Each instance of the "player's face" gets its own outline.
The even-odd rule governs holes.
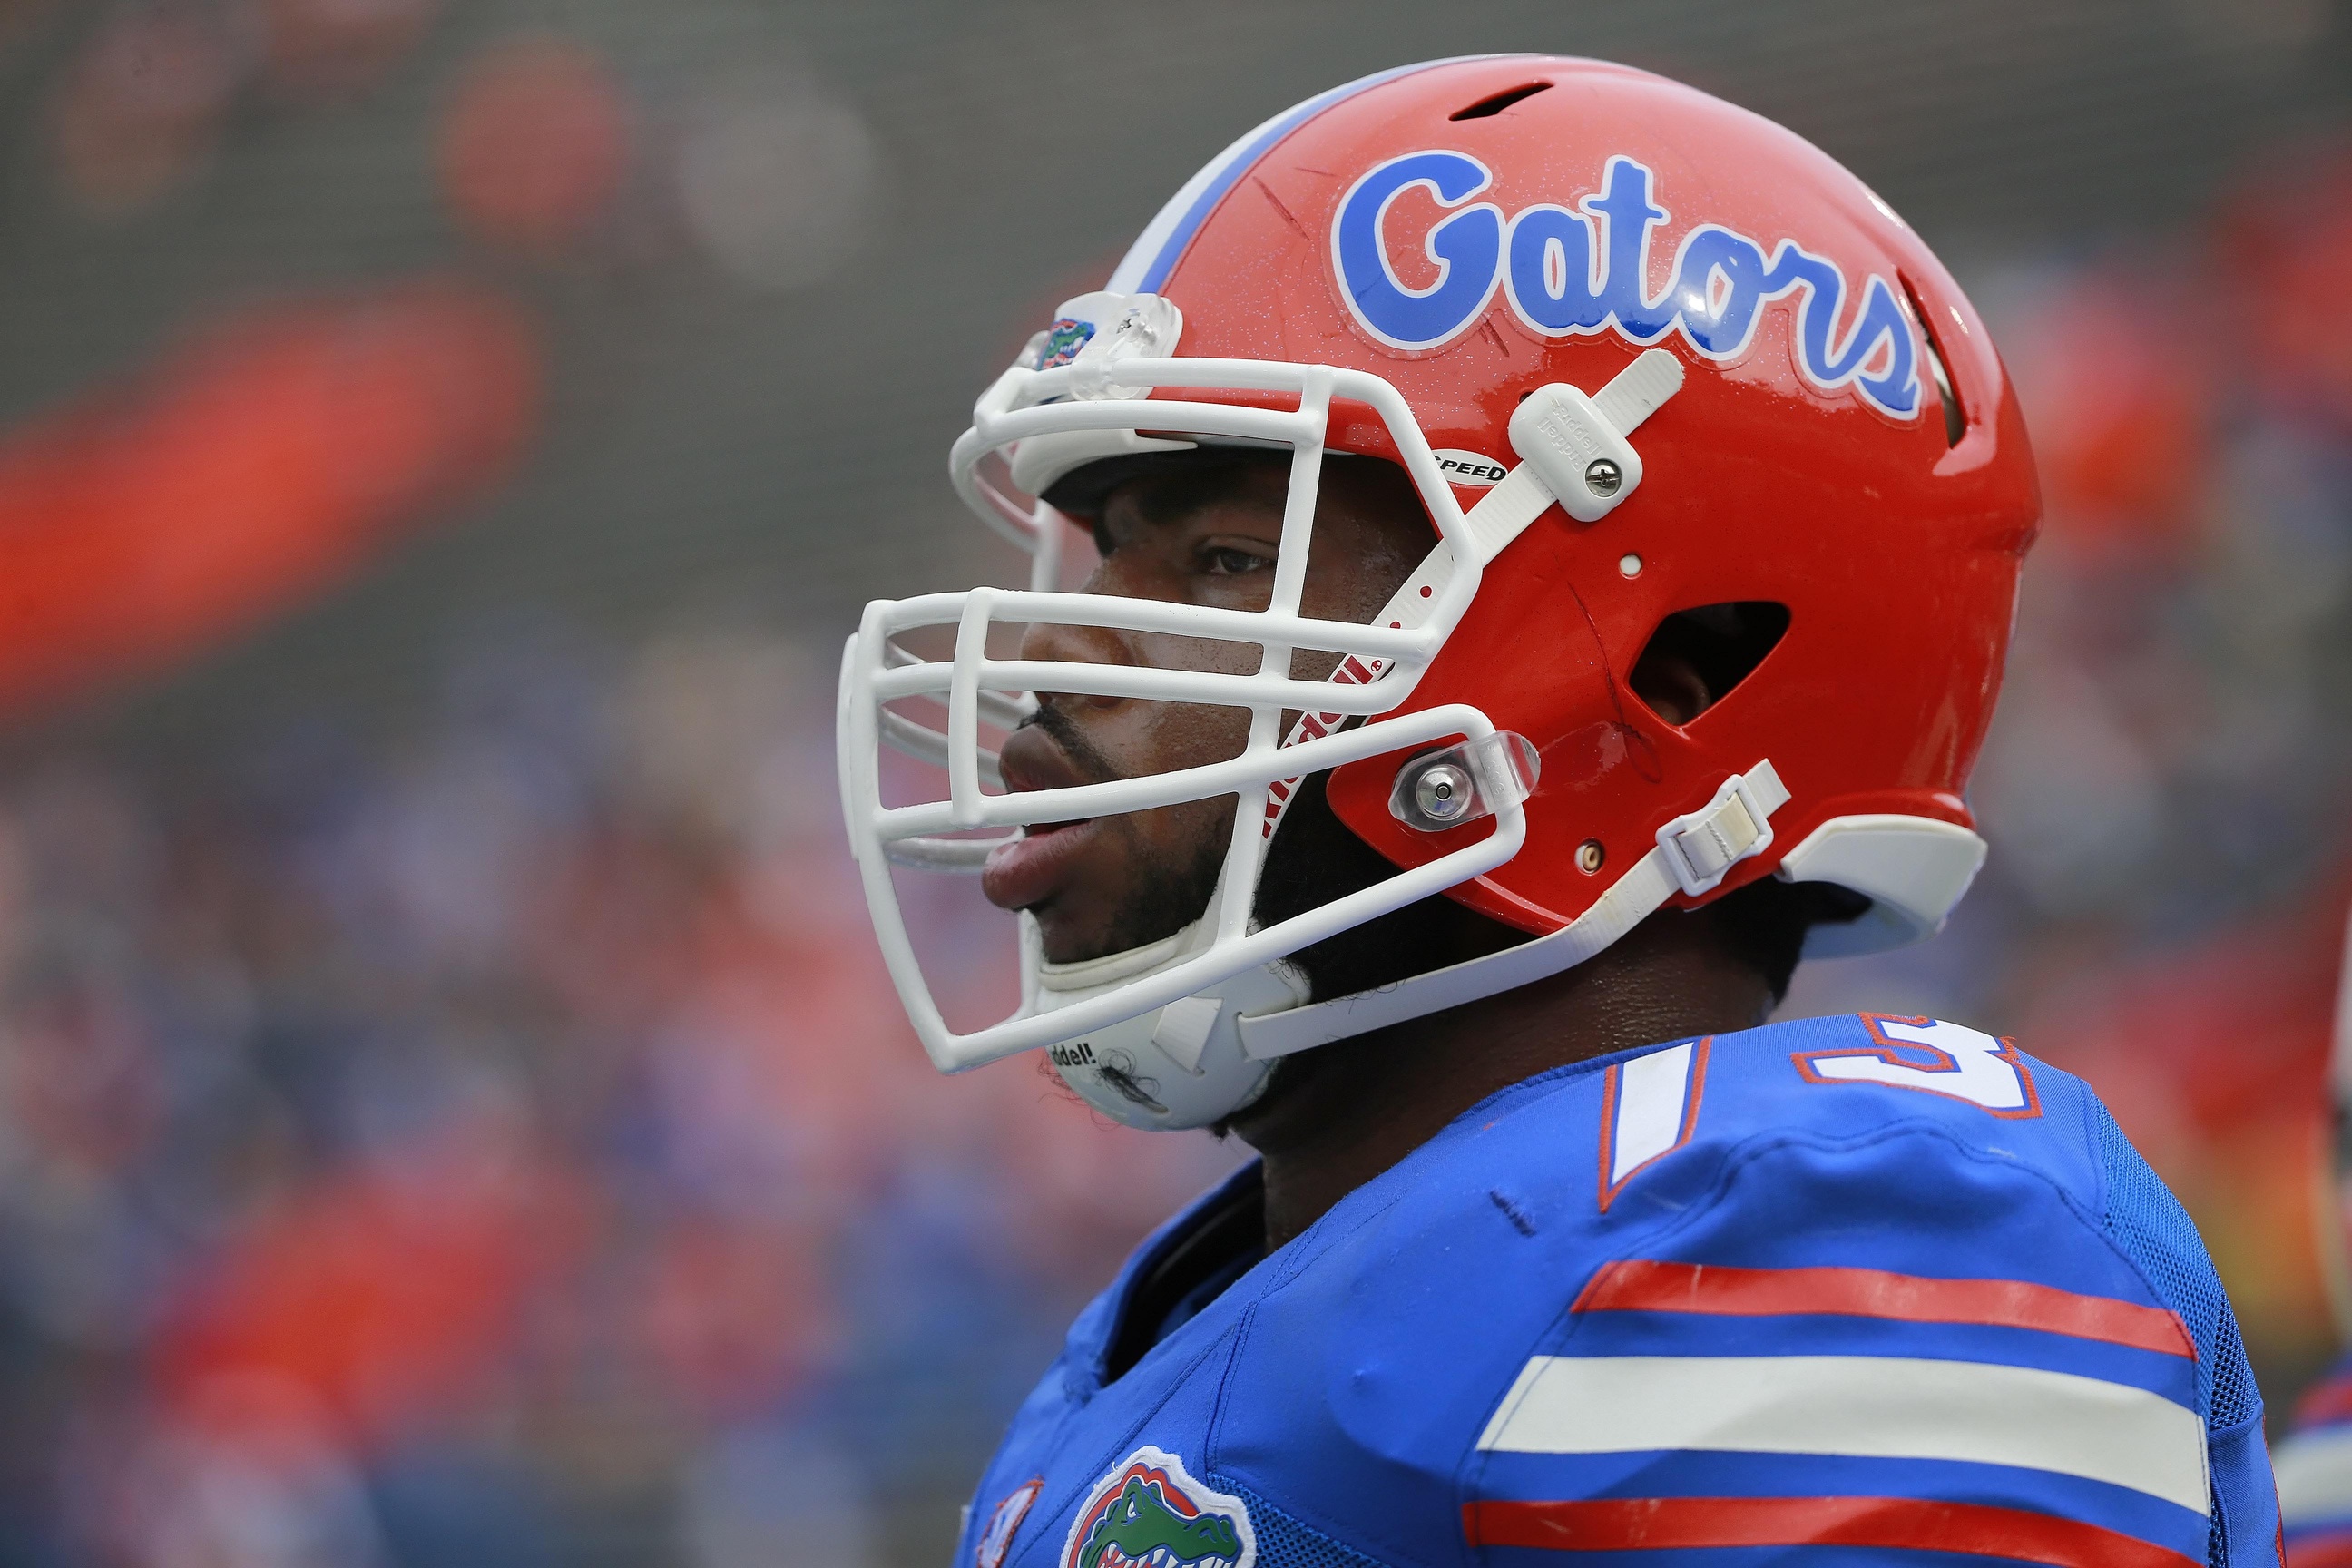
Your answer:
[[[1021,839],[992,852],[982,885],[994,904],[1034,912],[1048,961],[1066,963],[1121,952],[1172,934],[1204,910],[1227,846],[1236,801],[1230,795],[1131,814],[1029,827]],[[1288,463],[1203,456],[1199,461],[1129,480],[1108,493],[1096,531],[1104,556],[1086,592],[1245,610],[1268,606],[1283,517]],[[1003,778],[1015,792],[1154,773],[1231,759],[1244,747],[1250,717],[1244,710],[1039,692],[1039,711],[1002,749]],[[1301,607],[1307,616],[1364,623],[1383,605],[1433,546],[1435,534],[1403,470],[1387,462],[1337,458],[1325,465]],[[1047,626],[1030,629],[1021,657],[1242,674],[1254,673],[1261,655],[1255,646],[1117,629]],[[1337,655],[1317,651],[1294,656],[1294,679],[1321,679],[1337,665]]]

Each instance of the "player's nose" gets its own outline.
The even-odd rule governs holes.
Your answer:
[[[1136,666],[1142,663],[1128,635],[1117,628],[1049,623],[1034,623],[1025,628],[1020,643],[1020,658],[1025,661]],[[1058,693],[1045,684],[1035,693],[1040,699],[1051,698],[1066,705],[1074,701],[1097,709],[1117,707],[1126,700],[1111,696]]]

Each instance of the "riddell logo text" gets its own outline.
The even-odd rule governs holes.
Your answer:
[[[1095,1067],[1098,1065],[1088,1043],[1082,1041],[1072,1044],[1058,1045],[1052,1047],[1049,1053],[1051,1061],[1058,1068]]]

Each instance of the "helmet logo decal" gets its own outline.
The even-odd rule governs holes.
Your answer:
[[[1355,317],[1376,339],[1394,348],[1430,348],[1456,335],[1482,313],[1496,285],[1503,251],[1504,218],[1492,203],[1464,208],[1460,205],[1492,183],[1492,174],[1480,162],[1455,152],[1423,152],[1389,161],[1362,176],[1341,203],[1331,231],[1334,266]],[[1397,199],[1415,187],[1425,190],[1442,206],[1457,209],[1431,227],[1423,249],[1438,268],[1438,280],[1425,289],[1411,289],[1397,277],[1384,244],[1385,218]]]
[[[1216,1492],[1194,1480],[1176,1456],[1148,1445],[1133,1452],[1097,1483],[1075,1518],[1061,1557],[1060,1568],[1252,1568],[1255,1559],[1255,1533],[1245,1505],[1237,1498]]]
[[[1453,484],[1467,488],[1487,488],[1500,482],[1507,474],[1508,467],[1500,460],[1477,452],[1453,448],[1439,448],[1433,451],[1439,471]]]
[[[1463,153],[1430,150],[1391,160],[1360,177],[1341,202],[1332,226],[1333,265],[1342,297],[1358,323],[1382,343],[1407,351],[1437,348],[1467,331],[1483,314],[1498,284],[1520,321],[1547,337],[1611,332],[1647,345],[1676,331],[1698,355],[1722,363],[1746,353],[1766,303],[1801,294],[1792,335],[1797,366],[1811,384],[1827,393],[1852,385],[1866,402],[1895,417],[1912,418],[1921,407],[1913,331],[1893,288],[1876,273],[1866,278],[1855,319],[1840,333],[1848,282],[1837,264],[1784,237],[1772,248],[1721,225],[1699,224],[1683,237],[1666,289],[1655,297],[1646,295],[1652,235],[1671,215],[1652,200],[1654,174],[1622,154],[1608,160],[1603,191],[1570,206],[1532,204],[1507,219],[1493,203],[1462,205],[1492,182],[1486,167]],[[1418,186],[1452,211],[1431,228],[1423,247],[1440,268],[1436,283],[1416,291],[1397,279],[1387,250],[1387,217],[1396,198]]]
[[[1097,329],[1092,321],[1064,316],[1051,323],[1037,347],[1035,370],[1048,369],[1071,363],[1096,334]]]

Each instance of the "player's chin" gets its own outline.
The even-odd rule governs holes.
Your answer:
[[[1075,891],[1027,909],[1036,924],[1042,957],[1050,964],[1081,963],[1119,951],[1108,932],[1108,921],[1096,911],[1097,901]]]
[[[1044,957],[1055,963],[1072,963],[1129,952],[1175,935],[1202,918],[1213,895],[1223,843],[1160,847],[1163,853],[1150,854],[1123,820],[1113,818],[1073,865],[1074,873],[1053,900],[1029,909],[1038,924]]]
[[[1002,908],[1024,911],[1036,922],[1044,959],[1056,964],[1082,963],[1141,944],[1132,939],[1137,893],[1132,857],[1121,848],[1113,820],[1094,820],[1033,829],[1024,838],[993,853],[982,877],[982,893]]]

